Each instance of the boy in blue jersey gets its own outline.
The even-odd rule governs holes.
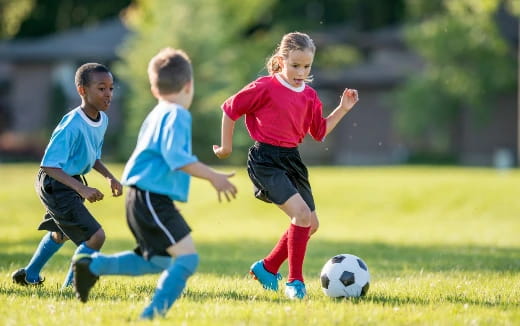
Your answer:
[[[73,258],[73,264],[76,275],[74,284],[77,296],[81,301],[87,302],[88,294],[100,275],[130,275],[134,276],[152,273],[162,273],[151,301],[141,314],[140,319],[152,319],[157,316],[164,316],[176,299],[181,295],[188,279],[196,270],[199,260],[190,232],[190,227],[174,205],[173,201],[187,201],[191,176],[208,180],[217,191],[219,202],[222,194],[229,200],[235,197],[237,191],[234,185],[227,180],[235,174],[228,174],[215,171],[199,161],[192,153],[191,128],[192,123],[189,109],[194,93],[194,86],[191,63],[187,55],[182,51],[166,47],[150,60],[148,71],[152,94],[158,99],[158,103],[148,115],[142,125],[139,134],[136,147],[125,167],[122,180],[123,184],[129,186],[126,198],[126,208],[127,222],[137,242],[137,248],[133,251],[122,252],[114,255],[103,255],[98,253],[91,255],[78,255]]]
[[[43,283],[44,278],[40,276],[40,271],[46,263],[62,246],[65,241],[70,239],[78,246],[75,254],[92,253],[101,249],[105,239],[104,230],[84,205],[84,200],[95,202],[103,199],[104,195],[100,190],[88,186],[83,175],[94,169],[106,178],[109,183],[113,196],[120,196],[122,192],[122,185],[110,172],[100,159],[104,135],[107,128],[108,118],[104,112],[109,108],[113,91],[113,77],[106,66],[96,63],[87,63],[78,68],[75,75],[75,84],[82,101],[81,105],[64,116],[53,132],[40,165],[36,183],[36,190],[47,211],[38,229],[49,231],[41,240],[28,265],[12,273],[13,282],[22,285],[38,285]],[[73,275],[71,267],[62,287],[71,285]]]

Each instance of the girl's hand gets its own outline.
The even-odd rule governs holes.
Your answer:
[[[213,145],[213,150],[215,155],[220,159],[224,159],[230,156],[231,155],[231,151],[226,149],[222,147],[217,145]]]
[[[340,105],[341,108],[347,111],[347,112],[351,110],[353,106],[359,101],[358,92],[356,89],[350,89],[346,88],[343,93],[341,98]]]

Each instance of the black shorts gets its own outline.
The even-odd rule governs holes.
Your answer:
[[[257,142],[249,150],[247,164],[247,168],[249,176],[253,183],[255,196],[261,200],[274,203],[278,205],[284,204],[287,200],[295,194],[299,193],[308,206],[311,211],[315,211],[315,205],[308,177],[308,170],[302,161],[297,147],[291,148],[285,148]]]
[[[38,194],[47,211],[44,216],[44,219],[38,227],[39,230],[46,230],[60,233],[66,236],[78,246],[85,241],[89,240],[91,236],[99,230],[101,226],[84,205],[84,199],[74,190],[49,176],[40,168],[37,177],[35,187]],[[78,176],[72,176],[82,183],[82,179]]]
[[[191,229],[172,201],[168,196],[150,192],[133,186],[128,188],[126,199],[126,208],[127,222],[137,242],[138,246],[135,251],[146,259],[150,259],[153,255],[169,256],[166,249],[186,237],[191,231]]]

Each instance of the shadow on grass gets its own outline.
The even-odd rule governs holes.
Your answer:
[[[520,248],[499,248],[484,246],[463,246],[451,245],[417,246],[380,243],[373,242],[369,243],[330,241],[318,239],[312,239],[309,243],[305,263],[305,274],[313,275],[318,274],[326,261],[336,254],[349,253],[360,257],[368,264],[370,271],[388,275],[401,275],[404,270],[408,273],[456,271],[507,272],[520,270]],[[196,245],[201,257],[201,262],[198,271],[202,273],[231,276],[246,274],[251,264],[255,261],[265,257],[275,243],[271,242],[246,239],[233,241],[205,243],[196,239]],[[20,252],[6,250],[0,251],[0,270],[26,265],[32,256],[32,252],[38,244],[39,238],[15,242],[0,241],[0,248],[8,248],[12,246],[32,248],[28,251]],[[67,249],[62,248],[50,261],[45,268],[62,269],[62,264],[67,265],[70,261],[71,255],[75,247],[72,243],[67,243]],[[125,240],[115,239],[107,241],[102,251],[107,254],[134,249],[135,243],[131,240]]]

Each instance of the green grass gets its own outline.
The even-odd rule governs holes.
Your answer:
[[[321,224],[319,231],[310,241],[304,267],[309,296],[301,302],[287,301],[282,292],[264,292],[257,282],[250,279],[246,273],[251,263],[267,254],[289,222],[277,208],[254,199],[244,168],[239,167],[234,181],[240,189],[238,199],[231,203],[217,203],[215,192],[206,181],[193,180],[189,204],[178,205],[194,230],[193,235],[201,257],[201,265],[180,300],[175,303],[166,318],[143,324],[164,325],[520,325],[520,201],[518,197],[520,171],[514,170],[504,173],[489,169],[409,167],[369,168],[311,168],[310,173]],[[157,275],[141,277],[103,277],[92,291],[91,299],[86,305],[76,301],[72,291],[59,291],[74,247],[72,243],[67,243],[45,268],[42,274],[48,279],[43,287],[27,288],[16,286],[10,281],[10,273],[28,262],[43,233],[35,230],[44,212],[32,186],[38,165],[0,165],[0,173],[3,185],[0,190],[0,274],[0,325],[113,325],[134,324],[141,310],[152,295]],[[370,268],[372,280],[367,298],[353,300],[333,300],[322,295],[319,282],[319,270],[332,255],[349,252],[362,257]],[[102,251],[109,253],[132,249],[135,244],[124,219],[124,199],[108,197],[109,190],[101,177],[92,173],[87,180],[107,194],[104,201],[87,205],[104,227],[108,238]],[[120,176],[121,166],[111,165],[112,169]],[[281,271],[286,276],[286,264]]]

